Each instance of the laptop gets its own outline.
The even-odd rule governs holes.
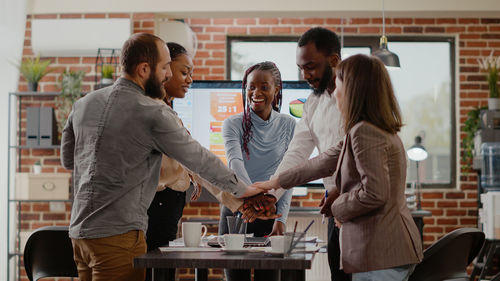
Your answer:
[[[270,241],[268,237],[245,237],[244,247],[264,247],[269,246]],[[220,246],[217,240],[217,237],[211,238],[213,239],[208,240],[207,244],[212,247],[220,247]],[[222,243],[222,238],[221,241]]]

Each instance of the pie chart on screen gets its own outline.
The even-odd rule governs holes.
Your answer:
[[[303,108],[305,101],[306,103],[306,98],[299,98],[295,100],[294,100],[289,103],[289,111],[291,115],[297,118],[301,118],[303,113]]]

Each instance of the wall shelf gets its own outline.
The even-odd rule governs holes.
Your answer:
[[[18,202],[22,203],[27,202],[31,203],[34,202],[72,202],[72,200],[68,199],[10,199],[7,201],[12,202]]]
[[[36,146],[18,145],[12,145],[8,147],[10,148],[23,149],[59,149],[60,147],[60,145],[54,145],[40,146]]]
[[[47,149],[60,150],[60,144],[54,144],[37,146],[29,145],[23,145],[26,137],[20,132],[23,125],[22,118],[23,114],[26,110],[25,104],[41,103],[52,103],[50,102],[62,93],[59,92],[9,92],[8,121],[8,145],[7,168],[7,198],[4,202],[8,204],[7,211],[7,256],[8,260],[7,264],[7,278],[0,278],[2,280],[20,280],[22,269],[21,257],[23,256],[20,245],[20,234],[23,221],[22,208],[23,203],[52,202],[59,202],[63,203],[72,202],[72,199],[13,199],[14,194],[15,182],[14,175],[21,170],[22,159],[23,155],[21,150],[38,150]],[[11,260],[15,260],[15,266],[12,265]]]

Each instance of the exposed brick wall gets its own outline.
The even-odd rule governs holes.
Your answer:
[[[485,105],[488,93],[485,75],[479,72],[476,59],[481,56],[488,56],[493,49],[495,57],[500,55],[500,18],[491,19],[475,18],[387,18],[386,22],[386,33],[390,35],[413,36],[418,35],[457,36],[458,63],[457,112],[461,129],[467,113],[475,107]],[[340,32],[341,19],[335,18],[251,18],[225,19],[197,18],[186,20],[198,37],[198,49],[195,60],[195,80],[218,80],[226,78],[226,36],[232,35],[253,36],[272,36],[299,35],[311,27],[319,25]],[[446,189],[424,190],[422,208],[432,211],[433,216],[425,219],[424,242],[427,246],[451,230],[461,227],[477,227],[477,176],[473,171],[461,169],[459,173],[458,189]],[[94,90],[95,57],[77,57],[73,58],[53,57],[52,72],[40,82],[41,91],[58,91],[58,82],[63,70],[83,70],[87,73],[84,80],[84,91]],[[65,215],[52,214],[48,215],[48,203],[23,204],[23,229],[33,229],[42,225],[67,223],[69,218],[69,205]],[[154,14],[134,14],[124,13],[122,14],[80,14],[38,15],[34,18],[109,18],[120,17],[133,19],[134,32],[154,32]],[[34,162],[41,159],[45,172],[64,171],[57,163],[58,150],[22,150],[21,171],[27,171]],[[344,35],[380,35],[382,18],[352,18],[344,26]],[[219,211],[217,203],[192,203],[186,206],[183,219],[198,217],[218,218]],[[322,195],[322,190],[314,190],[304,197],[294,199],[291,205],[307,207],[317,206]],[[31,16],[28,16],[23,56],[32,56],[31,43]],[[39,103],[53,105],[53,101],[33,99],[30,103],[34,104]],[[18,91],[27,91],[26,82],[21,78]],[[182,271],[182,276],[187,277],[193,275],[186,275],[187,271]],[[460,132],[460,140],[466,135]]]
[[[94,90],[96,69],[95,64],[95,57],[45,57],[41,59],[49,59],[53,62],[50,66],[51,72],[42,79],[39,84],[39,92],[60,92],[59,84],[61,79],[61,74],[66,70],[76,71],[81,70],[86,73],[82,85],[82,90],[86,92]],[[16,207],[22,209],[21,213],[20,230],[30,232],[40,227],[54,225],[69,225],[71,208],[71,203],[64,203],[66,211],[62,213],[51,211],[49,202],[30,203],[21,203]],[[20,168],[17,169],[18,172],[30,172],[33,164],[40,160],[42,166],[42,173],[70,173],[61,166],[59,158],[61,152],[57,149],[24,149],[17,152],[21,154]],[[154,14],[146,13],[124,13],[114,14],[66,14],[34,15],[35,19],[99,18],[132,18],[133,26],[133,32],[143,32],[154,33]],[[21,125],[18,133],[21,137],[21,145],[25,145],[26,125],[26,107],[49,106],[55,108],[55,102],[53,97],[23,97],[20,115],[21,119]],[[34,17],[28,15],[27,18],[23,53],[23,57],[27,57],[35,55],[31,48],[31,19]],[[18,87],[18,92],[27,91],[27,83],[21,75]],[[21,271],[22,280],[28,280],[22,266]],[[69,280],[66,278],[60,278],[56,280]]]
[[[479,72],[476,59],[482,56],[488,56],[493,49],[495,57],[500,55],[500,19],[464,18],[387,18],[386,23],[386,33],[390,35],[407,36],[421,35],[438,36],[457,36],[458,62],[457,68],[459,75],[457,79],[459,84],[457,91],[459,105],[460,131],[463,126],[467,112],[475,107],[485,105],[488,94],[485,74]],[[195,71],[196,79],[224,79],[226,75],[226,35],[239,36],[269,36],[300,35],[312,26],[324,26],[340,34],[342,20],[337,18],[285,18],[207,19],[187,19],[186,21],[198,36],[198,49],[195,61]],[[460,227],[477,227],[477,175],[474,171],[461,170],[457,189],[424,190],[422,206],[433,213],[432,217],[425,218],[424,241],[426,247],[448,232]],[[344,35],[369,35],[380,36],[382,18],[353,18],[344,22]],[[322,195],[320,191],[312,192],[306,197],[292,202],[293,206],[317,206]],[[465,133],[460,133],[460,140],[464,137]]]

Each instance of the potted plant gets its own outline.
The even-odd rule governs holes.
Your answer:
[[[62,74],[61,85],[60,83],[61,91],[61,95],[56,97],[56,114],[58,129],[61,133],[65,125],[68,116],[71,111],[73,103],[79,98],[81,97],[82,87],[81,83],[85,74],[83,71],[66,71]]]
[[[114,66],[110,64],[103,64],[101,68],[101,84],[104,85],[109,85],[113,83],[114,82],[113,78],[114,70]]]
[[[27,81],[28,83],[28,91],[37,91],[38,83],[45,75],[49,73],[48,66],[51,64],[51,60],[40,60],[39,55],[34,58],[28,58],[22,61],[19,67],[20,72]]]
[[[474,152],[474,138],[476,133],[480,127],[480,111],[488,108],[486,107],[479,107],[481,108],[476,108],[472,110],[467,113],[467,118],[464,123],[464,128],[463,126],[462,131],[466,133],[466,135],[462,141],[463,149],[462,160],[464,163],[463,168],[470,169],[474,155],[473,150]]]
[[[41,172],[41,163],[39,159],[33,166],[33,173],[36,174],[40,174]]]
[[[487,78],[489,90],[488,108],[491,110],[500,110],[500,104],[498,84],[500,65],[500,57],[494,58],[493,55],[493,50],[489,56],[481,59],[478,59],[478,63],[481,70],[487,72]]]

